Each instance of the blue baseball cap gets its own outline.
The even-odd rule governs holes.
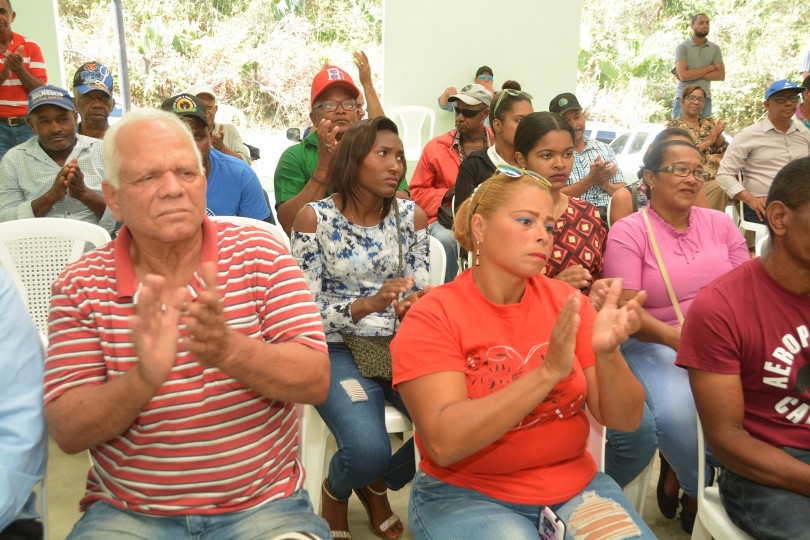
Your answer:
[[[28,100],[28,113],[30,114],[38,107],[45,105],[53,105],[75,113],[75,108],[70,95],[67,90],[51,85],[47,85],[36,88],[29,93]]]
[[[807,89],[791,81],[786,79],[782,79],[774,82],[769,86],[765,94],[765,100],[767,100],[773,95],[779,92],[787,90],[791,90],[797,94],[802,92]]]
[[[113,85],[113,78],[108,68],[99,62],[88,62],[79,67],[73,78],[73,86],[77,93],[84,95],[93,90],[98,90],[103,92],[112,97]]]

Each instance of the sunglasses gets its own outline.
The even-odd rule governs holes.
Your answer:
[[[483,81],[492,82],[493,80],[493,75],[489,75],[481,74],[477,76],[478,80]]]
[[[487,109],[461,109],[457,107],[455,109],[455,114],[458,115],[460,114],[466,118],[472,118],[476,116],[482,112]]]
[[[499,172],[512,179],[518,179],[524,176],[529,176],[537,180],[548,189],[552,188],[550,182],[541,175],[533,171],[509,165],[502,165],[497,167],[496,171],[493,176]],[[487,180],[478,187],[483,186],[481,194],[470,212],[470,220],[474,215],[490,184],[489,180]],[[475,191],[472,196],[475,197]]]
[[[512,89],[504,89],[500,92],[493,111],[493,116],[497,116],[497,112],[500,105],[503,100],[504,96],[508,95],[515,98],[523,96],[529,100],[533,99],[533,96],[525,92]]]

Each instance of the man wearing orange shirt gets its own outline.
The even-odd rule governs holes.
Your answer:
[[[47,83],[47,76],[43,56],[39,46],[25,37],[12,31],[11,25],[17,15],[12,8],[10,0],[0,0],[0,160],[9,149],[31,138],[34,134],[26,122],[28,95],[30,91]]]

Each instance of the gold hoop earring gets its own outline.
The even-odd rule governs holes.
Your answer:
[[[474,263],[476,267],[480,266],[480,241],[477,241],[476,246],[475,256],[475,260]]]

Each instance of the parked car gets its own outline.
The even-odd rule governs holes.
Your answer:
[[[648,147],[657,134],[666,127],[662,124],[645,124],[627,133],[620,135],[614,140],[609,145],[616,155],[617,161],[625,181],[628,185],[638,180],[637,174],[643,163],[643,159]]]
[[[608,124],[596,121],[587,121],[586,128],[584,134],[588,138],[597,140],[602,142],[608,144],[622,134],[628,132],[627,128]]]

